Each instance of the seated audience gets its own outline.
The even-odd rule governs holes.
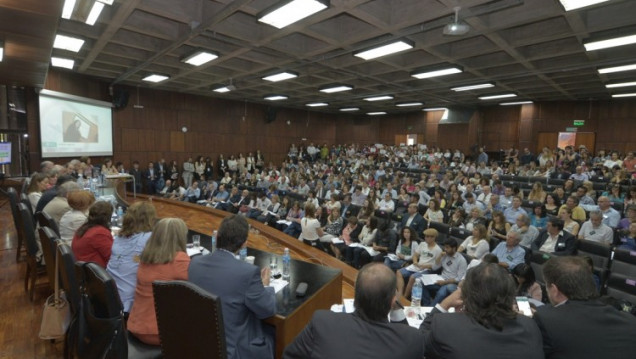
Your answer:
[[[490,246],[487,236],[486,227],[482,224],[477,224],[472,231],[472,235],[466,238],[456,251],[460,252],[464,252],[470,257],[476,259],[480,259],[489,252]]]
[[[612,228],[602,223],[603,219],[603,214],[599,209],[594,211],[590,212],[590,219],[582,225],[577,238],[581,239],[597,242],[607,245],[611,245],[613,241],[614,234]]]
[[[155,312],[155,306],[152,286],[152,282],[156,280],[188,280],[188,268],[191,261],[186,252],[187,225],[179,218],[165,218],[160,220],[154,228],[150,237],[139,259],[140,264],[137,273],[137,281],[134,298],[134,303],[127,324],[127,329],[137,338],[144,343],[152,345],[160,345],[159,334]]]
[[[406,263],[410,262],[418,246],[418,238],[416,233],[409,227],[404,227],[400,232],[400,236],[394,253],[392,253],[384,259],[384,264],[386,265],[394,271],[400,268]],[[394,255],[393,259],[391,255]]]
[[[232,215],[223,219],[217,235],[217,251],[209,255],[194,257],[189,269],[189,281],[218,296],[222,304],[224,326],[228,359],[251,358],[273,358],[274,352],[274,344],[273,331],[267,326],[260,320],[273,316],[276,312],[276,299],[274,288],[268,286],[270,281],[270,271],[269,266],[261,269],[252,264],[235,259],[235,255],[246,245],[248,233],[248,224],[244,216]]]
[[[415,329],[401,323],[390,323],[387,319],[390,311],[397,298],[395,290],[395,277],[389,269],[381,264],[374,263],[363,267],[358,274],[355,286],[354,313],[350,314],[336,313],[326,310],[320,310],[315,312],[310,322],[285,350],[283,357],[287,359],[324,358],[398,358],[409,359],[424,358],[424,344],[421,336]]]
[[[32,207],[32,212],[35,213],[36,207],[38,202],[42,196],[42,193],[48,189],[49,185],[49,176],[44,173],[39,173],[35,172],[31,177],[27,191],[27,196]]]
[[[95,197],[91,192],[82,190],[75,190],[68,193],[67,198],[68,205],[70,206],[71,210],[65,213],[62,217],[59,223],[60,239],[70,244],[78,228],[82,226],[87,221],[88,211],[95,201]]]
[[[137,282],[137,274],[141,255],[152,233],[152,229],[157,221],[156,212],[154,207],[150,202],[136,202],[129,207],[123,219],[123,224],[121,229],[114,239],[111,251],[111,257],[106,268],[109,273],[115,280],[118,290],[125,312],[129,313],[132,306]]]
[[[598,293],[588,265],[582,257],[553,257],[543,265],[543,274],[546,284],[547,294],[551,304],[537,308],[534,318],[543,336],[543,347],[546,359],[559,358],[571,359],[588,358],[602,358],[607,359],[630,358],[636,351],[636,341],[633,336],[636,331],[636,316],[619,311],[598,301]]]
[[[511,227],[511,231],[519,232],[520,241],[520,245],[529,248],[534,240],[539,236],[539,231],[537,228],[530,224],[530,220],[529,216],[525,213],[518,215],[515,224]]]
[[[436,306],[420,326],[420,331],[424,336],[426,358],[473,358],[477,356],[485,358],[498,357],[505,357],[543,359],[543,353],[540,348],[541,344],[541,333],[531,319],[518,314],[513,308],[515,304],[515,287],[512,279],[506,270],[495,264],[483,263],[468,271],[462,286]],[[456,308],[456,313],[444,314],[451,308]]]
[[[517,266],[524,262],[526,252],[520,245],[520,236],[518,232],[512,230],[507,233],[506,240],[498,244],[491,253],[497,257],[499,265],[509,270],[513,270]]]
[[[516,295],[531,298],[537,301],[542,301],[543,296],[543,292],[541,286],[536,280],[535,273],[533,269],[529,264],[522,263],[512,268],[512,273],[518,285]]]
[[[576,238],[568,232],[563,230],[563,221],[557,218],[551,218],[547,224],[547,230],[541,233],[532,244],[532,251],[540,251],[557,255],[566,256],[576,254]]]
[[[105,268],[111,256],[111,249],[113,242],[113,238],[110,229],[110,224],[113,208],[109,202],[99,201],[90,206],[87,222],[78,228],[72,240],[72,250],[77,261],[94,262]]]
[[[457,252],[457,243],[453,238],[448,238],[444,243],[443,252],[438,255],[432,268],[433,272],[442,267],[441,277],[444,279],[440,280],[433,284],[423,286],[421,304],[423,306],[434,306],[439,303],[442,299],[443,288],[448,285],[457,285],[466,273],[467,263],[463,256]],[[440,294],[439,296],[431,297],[435,294]]]

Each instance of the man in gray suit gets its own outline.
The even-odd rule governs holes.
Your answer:
[[[334,359],[369,358],[379,358],[422,359],[424,354],[424,348],[422,337],[417,330],[406,325],[388,322],[388,314],[397,297],[395,274],[382,263],[372,263],[362,268],[358,274],[355,286],[354,314],[335,313],[327,310],[316,311],[311,321],[305,328],[285,350],[283,357],[287,359],[322,358]]]
[[[218,296],[222,304],[228,359],[273,358],[274,348],[273,329],[264,325],[260,320],[273,316],[276,312],[276,301],[274,287],[269,287],[270,271],[268,267],[261,270],[256,266],[236,259],[235,255],[246,243],[248,232],[248,225],[246,219],[239,215],[232,215],[223,220],[218,231],[217,240],[217,251],[209,255],[194,257],[189,267],[189,281]]]

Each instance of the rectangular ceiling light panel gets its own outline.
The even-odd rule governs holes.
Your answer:
[[[354,53],[354,56],[369,60],[392,54],[414,48],[413,45],[403,40],[399,41],[393,42],[388,44],[377,47],[357,53]]]
[[[287,2],[283,5],[268,13],[258,18],[258,21],[268,24],[277,28],[281,29],[300,20],[326,9],[328,5],[321,1],[313,0],[293,0]]]
[[[609,1],[610,0],[560,0],[561,4],[562,4],[566,11],[570,11],[581,8],[601,3]]]

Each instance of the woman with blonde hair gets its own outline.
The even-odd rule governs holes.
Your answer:
[[[177,218],[164,218],[157,223],[139,259],[140,263],[137,274],[137,281],[134,298],[134,302],[127,325],[129,331],[142,342],[152,345],[160,345],[152,286],[152,282],[156,280],[187,280],[190,259],[186,253],[186,241],[188,229],[184,221]]]
[[[107,266],[107,270],[115,280],[122,303],[124,307],[124,312],[129,313],[133,303],[135,289],[137,282],[137,273],[141,255],[151,234],[157,219],[154,206],[148,202],[136,202],[128,208],[127,212],[124,216],[122,229],[114,239],[111,251],[111,258]]]
[[[68,204],[71,208],[71,210],[65,213],[61,218],[59,224],[60,238],[70,244],[76,231],[87,221],[88,211],[95,201],[95,197],[91,192],[82,190],[76,190],[68,193],[67,198]]]
[[[459,247],[457,251],[460,252],[466,252],[467,255],[475,259],[481,259],[485,255],[489,253],[490,246],[487,239],[487,231],[486,227],[482,224],[475,224],[472,231],[472,235],[466,238],[464,242]]]
[[[532,189],[528,195],[527,199],[528,201],[539,202],[543,203],[544,202],[547,195],[547,194],[543,189],[543,185],[539,182],[535,182],[532,187]]]

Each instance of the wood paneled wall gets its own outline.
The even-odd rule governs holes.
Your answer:
[[[266,105],[240,102],[143,88],[139,90],[139,103],[145,108],[136,110],[137,93],[135,88],[127,88],[130,94],[129,104],[125,109],[113,110],[114,160],[123,162],[127,165],[135,159],[141,163],[162,158],[181,162],[192,156],[205,155],[216,159],[220,153],[227,155],[261,150],[267,160],[278,164],[284,159],[290,143],[356,143],[363,144],[380,143],[393,144],[397,135],[402,136],[409,133],[419,134],[427,145],[459,149],[467,152],[472,144],[486,145],[488,150],[494,151],[513,146],[519,148],[528,147],[536,151],[537,132],[563,132],[575,119],[586,121],[580,132],[596,132],[596,147],[624,151],[636,149],[636,100],[583,102],[549,102],[510,107],[496,106],[485,107],[475,112],[468,124],[444,124],[441,120],[442,112],[418,112],[376,117],[361,115],[334,115],[291,109],[279,109],[275,122],[265,123]],[[111,102],[107,83],[89,77],[50,69],[45,86],[47,89]],[[27,107],[30,161],[30,170],[36,170],[41,159],[39,139],[39,119],[37,93],[30,90],[27,94]],[[181,130],[183,125],[189,129],[185,134]]]

